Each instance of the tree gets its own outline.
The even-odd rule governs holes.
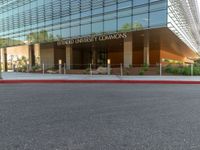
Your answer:
[[[142,24],[138,22],[135,22],[131,25],[130,23],[126,23],[121,27],[120,31],[123,31],[121,32],[125,31],[138,30],[142,30],[143,28]]]
[[[131,29],[131,24],[127,23],[126,23],[121,27],[120,31],[130,31]]]
[[[33,43],[47,41],[53,41],[54,39],[54,38],[53,34],[49,34],[48,31],[44,30],[42,30],[38,32],[33,32],[28,34],[26,39],[30,42]]]
[[[134,22],[133,25],[133,30],[142,30],[143,28],[142,24],[138,22]]]

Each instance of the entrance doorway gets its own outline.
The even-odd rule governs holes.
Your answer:
[[[101,66],[102,67],[106,67],[107,65],[107,59],[111,59],[111,64],[120,66],[120,63],[123,63],[123,40],[111,40],[107,41],[92,43],[85,43],[72,45],[73,57],[73,69],[84,69],[88,68],[91,63],[93,67],[93,68],[97,68]]]
[[[100,48],[98,49],[97,50],[97,66],[101,66],[105,67],[107,65],[108,53],[108,49],[104,48]]]

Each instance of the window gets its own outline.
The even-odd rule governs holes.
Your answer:
[[[148,14],[141,14],[139,15],[134,15],[133,18],[133,25],[132,25],[134,30],[140,30],[148,27]]]
[[[116,31],[116,19],[112,20],[104,21],[104,32],[111,32]]]
[[[153,27],[158,26],[162,26],[166,25],[167,15],[167,14],[166,10],[162,10],[162,11],[151,12],[150,15],[150,26]]]
[[[80,36],[80,26],[74,26],[76,27],[71,27],[71,34],[72,38],[74,36]]]
[[[148,0],[134,0],[134,4],[133,2],[134,6],[145,4],[149,3],[148,2]]]
[[[92,34],[95,34],[103,32],[103,22],[96,22],[98,23],[93,23],[92,26]]]
[[[62,38],[69,38],[70,36],[70,29],[68,28],[63,28],[65,29],[61,29],[61,34]]]
[[[91,24],[87,24],[85,25],[81,25],[81,35],[84,35],[91,34]]]
[[[132,22],[131,17],[127,17],[123,18],[119,18],[118,21],[118,31],[128,31],[132,30]]]

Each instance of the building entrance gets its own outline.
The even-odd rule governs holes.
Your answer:
[[[92,64],[94,67],[98,67],[100,66],[105,67],[107,66],[108,52],[109,51],[107,46],[106,48],[106,45],[103,44],[101,45],[96,45],[94,46],[93,44],[92,49]]]
[[[73,68],[76,69],[83,69],[87,68],[89,64],[92,64],[94,68],[96,68],[100,66],[104,66],[105,67],[107,63],[108,55],[108,48],[107,48],[103,46],[84,45],[83,45],[75,46],[73,48]]]
[[[88,68],[89,64],[92,64],[93,68],[97,68],[101,66],[104,67],[108,66],[107,65],[107,59],[111,59],[111,64],[115,64],[118,65],[121,63],[123,63],[123,40],[112,40],[114,41],[109,41],[92,43],[88,43],[72,45],[73,57],[73,65],[72,63],[73,69],[84,69]]]
[[[97,49],[97,60],[96,64],[99,66],[106,66],[107,65],[108,53],[108,49],[104,48],[101,48]]]

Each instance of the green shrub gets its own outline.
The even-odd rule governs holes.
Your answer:
[[[200,75],[200,67],[194,67],[194,71],[193,69],[194,72],[194,75]]]
[[[144,75],[144,70],[140,70],[139,73],[139,75]]]
[[[42,70],[41,67],[42,66],[36,65],[32,67],[32,71],[37,71]]]
[[[148,64],[145,63],[143,66],[144,68],[148,68],[149,67]]]
[[[191,75],[191,68],[189,67],[184,67],[182,73],[182,75]]]
[[[174,67],[170,65],[165,68],[165,72],[168,73],[176,75],[191,75],[191,67],[189,66],[190,67],[186,66],[176,66]],[[197,72],[194,68],[195,71],[193,72],[196,72],[197,75],[198,70]]]
[[[131,65],[130,63],[128,68],[131,69],[133,67],[132,63]]]
[[[138,74],[140,75],[144,75],[145,71],[144,68],[142,68],[140,69]]]
[[[145,71],[145,72],[149,70],[149,67],[147,66],[142,69]]]
[[[165,66],[167,67],[164,69],[166,73],[173,73],[173,67],[171,65],[167,65],[169,66]]]
[[[27,66],[25,65],[18,67],[17,70],[19,72],[26,72],[27,70]]]

